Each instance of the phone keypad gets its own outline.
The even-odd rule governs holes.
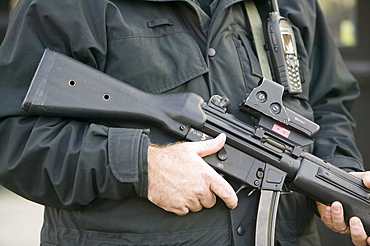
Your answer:
[[[294,91],[299,92],[301,92],[301,82],[299,72],[299,61],[295,55],[293,54],[287,54],[286,57],[287,68],[288,76],[288,80],[290,84],[290,88]]]

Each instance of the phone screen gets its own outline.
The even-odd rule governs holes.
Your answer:
[[[294,54],[295,52],[294,46],[293,44],[292,35],[289,33],[282,33],[283,42],[284,46],[284,49],[286,53]]]

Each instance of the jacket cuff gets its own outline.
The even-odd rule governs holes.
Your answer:
[[[122,183],[132,183],[137,194],[141,197],[147,198],[148,181],[147,168],[147,151],[149,143],[149,130],[120,128],[109,128],[108,137],[108,152],[109,164],[113,174],[118,181]]]
[[[138,172],[139,178],[138,182],[135,182],[134,185],[135,192],[141,197],[143,198],[147,198],[148,192],[148,168],[147,155],[149,144],[149,130],[145,130],[143,136],[143,140],[142,138],[139,154]]]

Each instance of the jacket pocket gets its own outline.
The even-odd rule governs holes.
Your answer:
[[[258,82],[261,77],[262,79],[262,74],[259,62],[257,57],[255,53],[254,52],[251,42],[247,37],[246,35],[240,34],[238,36],[234,38],[234,42],[238,53],[240,63],[243,73],[244,80],[248,91],[251,91],[258,84],[252,83],[251,84],[250,76],[258,77]]]
[[[244,75],[245,81],[249,81],[246,78],[247,75],[253,75],[261,78],[263,77],[260,64],[254,48],[252,42],[245,34],[239,34],[237,39],[235,37],[235,44],[238,51],[240,62]],[[309,64],[308,55],[302,38],[298,28],[294,26],[293,27],[296,39],[298,57],[300,64],[300,71],[299,71],[301,79],[303,89],[303,93],[295,95],[294,96],[308,101],[309,83],[310,77],[309,68]],[[246,83],[249,91],[253,89],[257,85],[249,83]]]
[[[208,70],[206,63],[197,44],[191,35],[185,32],[172,32],[161,35],[135,36],[116,38],[109,41],[110,55],[107,60],[107,73],[117,78],[142,90],[153,93],[160,93],[170,90],[207,72]],[[165,23],[165,19],[150,22],[151,27],[157,23]]]

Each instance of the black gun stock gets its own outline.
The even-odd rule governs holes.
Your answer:
[[[284,183],[292,190],[303,194],[324,204],[330,204],[335,201],[340,201],[344,207],[346,220],[353,216],[358,216],[362,221],[367,232],[370,232],[370,190],[364,186],[361,180],[309,153],[301,149],[312,142],[319,129],[317,125],[284,107],[280,97],[269,102],[270,95],[282,96],[283,88],[273,81],[263,80],[260,86],[254,89],[241,105],[241,109],[251,113],[259,119],[255,126],[246,124],[226,112],[227,99],[214,95],[208,103],[204,103],[200,97],[192,93],[154,94],[143,92],[73,59],[52,51],[46,50],[33,79],[31,85],[22,105],[24,110],[37,115],[48,115],[81,118],[85,118],[144,121],[157,124],[177,136],[179,140],[200,141],[214,137],[222,132],[227,134],[227,143],[218,153],[204,158],[210,165],[220,172],[253,189],[281,191]]]
[[[76,64],[74,59],[57,53],[47,49],[44,54],[33,80],[32,84],[21,107],[26,111],[33,112],[44,115],[59,115],[88,118],[118,119],[122,120],[126,119],[151,122],[164,127],[169,131],[179,136],[185,136],[186,131],[178,126],[181,125],[191,125],[197,127],[201,127],[206,120],[206,116],[201,109],[204,102],[202,98],[196,94],[187,92],[183,93],[171,93],[160,96],[153,94],[147,93],[131,86],[122,87],[123,83],[111,77],[107,78],[107,75],[84,64],[80,63]],[[49,84],[53,84],[53,89],[48,88]],[[68,104],[60,105],[68,99]]]

